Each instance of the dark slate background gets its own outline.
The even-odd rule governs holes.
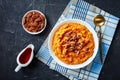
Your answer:
[[[19,52],[26,46],[31,43],[35,45],[35,55],[39,49],[58,19],[62,13],[64,9],[67,5],[69,1],[70,0],[0,0],[0,80],[69,80],[57,72],[54,71],[49,69],[50,68],[41,62],[37,60],[39,59],[35,58],[35,56],[32,62],[28,67],[23,68],[17,73],[14,72],[14,68],[15,69],[17,65],[16,60],[16,58]],[[99,80],[120,80],[120,68],[120,51],[119,53],[120,47],[120,25],[119,23],[111,46],[112,47],[110,47],[108,55],[103,68],[100,75]],[[21,22],[23,15],[28,11],[32,9],[34,9],[42,11],[46,16],[47,20],[47,26],[45,30],[40,34],[36,35],[31,35],[25,32],[22,27]],[[84,0],[86,1],[97,6],[102,9],[118,17],[120,17],[120,8],[119,4],[120,4],[119,0]]]

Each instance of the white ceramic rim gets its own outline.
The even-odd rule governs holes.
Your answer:
[[[36,10],[31,10],[27,12],[26,12],[22,19],[22,24],[23,28],[27,33],[35,35],[35,34],[39,34],[40,33],[46,28],[47,22],[45,15],[40,11]],[[31,32],[26,29],[24,25],[24,17],[29,13],[34,11],[35,12],[37,12],[44,16],[45,20],[45,24],[42,30],[41,30],[37,32]]]
[[[86,22],[78,19],[67,19],[55,25],[50,34],[48,40],[48,47],[51,55],[54,60],[60,65],[64,67],[72,69],[76,69],[81,68],[86,66],[90,63],[92,62],[96,55],[98,50],[98,44],[99,44],[97,35],[93,28]],[[94,52],[92,56],[87,60],[81,64],[74,65],[70,65],[63,62],[59,59],[57,58],[59,57],[56,57],[52,49],[52,40],[54,33],[59,27],[61,25],[65,23],[71,23],[69,22],[74,22],[79,23],[84,25],[88,28],[90,32],[92,32],[95,44]]]

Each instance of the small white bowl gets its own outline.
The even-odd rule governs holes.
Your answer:
[[[26,13],[25,14],[22,19],[22,24],[23,28],[27,33],[35,35],[36,34],[38,34],[42,32],[45,28],[47,24],[47,21],[45,16],[41,11],[35,10],[31,10]],[[36,32],[31,32],[26,29],[24,25],[24,19],[27,14],[31,12],[36,12],[40,13],[43,17],[44,15],[45,21],[45,25],[44,26],[40,31]]]
[[[98,43],[98,38],[96,33],[92,27],[86,22],[81,20],[75,19],[68,19],[66,20],[61,22],[55,25],[50,34],[48,40],[48,47],[51,55],[54,60],[60,65],[67,68],[72,69],[76,69],[84,67],[88,65],[88,64],[92,62],[96,55],[98,50],[98,45],[99,41]],[[93,55],[84,62],[81,64],[73,65],[67,64],[63,62],[55,55],[53,50],[52,47],[52,40],[55,32],[60,26],[61,25],[66,23],[70,23],[71,22],[79,23],[86,26],[93,35],[95,46]]]

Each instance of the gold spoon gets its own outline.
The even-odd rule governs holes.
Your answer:
[[[102,50],[102,39],[101,26],[103,26],[105,22],[105,18],[101,15],[97,15],[94,19],[94,23],[98,28],[99,26],[98,32],[99,38],[99,42],[100,54],[101,63],[103,63]]]

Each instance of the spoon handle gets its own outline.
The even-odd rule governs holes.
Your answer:
[[[99,32],[98,30],[99,36],[99,43],[100,53],[100,57],[101,63],[103,63],[102,50],[102,38],[101,27],[99,27]]]

